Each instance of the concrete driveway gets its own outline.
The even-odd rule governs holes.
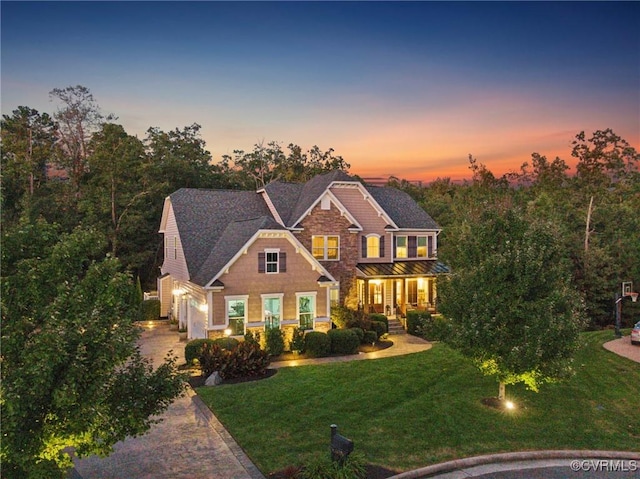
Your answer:
[[[264,479],[264,477],[215,417],[196,395],[192,389],[188,388],[187,395],[175,401],[161,417],[162,421],[152,427],[148,433],[138,438],[129,438],[116,444],[113,453],[105,459],[94,456],[75,461],[75,471],[84,479],[210,479],[214,478],[235,479]],[[178,355],[178,364],[184,363],[184,342],[178,341],[178,332],[170,331],[167,322],[146,322],[140,343],[142,354],[151,359],[157,367],[170,349]]]
[[[640,363],[640,346],[631,344],[631,336],[624,336],[622,337],[603,344],[604,348],[621,356],[636,362]]]

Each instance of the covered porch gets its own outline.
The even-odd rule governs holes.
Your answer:
[[[445,265],[435,260],[411,261],[389,263],[363,263],[357,265],[358,274],[357,278],[358,304],[365,312],[383,314],[390,318],[405,318],[408,311],[414,310],[423,310],[435,313],[437,309],[437,302],[436,279],[439,274],[445,274],[450,271]]]

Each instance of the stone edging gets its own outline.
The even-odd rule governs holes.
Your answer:
[[[519,461],[557,459],[582,459],[586,458],[601,459],[617,459],[640,460],[640,452],[610,451],[582,450],[568,450],[548,451],[532,451],[497,454],[473,457],[455,460],[443,463],[437,464],[406,472],[393,476],[387,479],[417,479],[426,478],[433,475],[446,473],[461,469],[494,463],[503,463]]]

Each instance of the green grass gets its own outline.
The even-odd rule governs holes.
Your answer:
[[[471,363],[443,344],[436,344],[430,351],[393,358],[281,369],[273,378],[255,382],[198,389],[198,393],[263,473],[267,474],[290,465],[301,465],[315,454],[327,454],[331,423],[338,424],[340,432],[354,441],[356,450],[364,454],[368,462],[399,471],[408,470],[451,459],[481,454],[526,450],[565,449],[640,450],[640,365],[604,350],[601,344],[613,338],[611,330],[582,334],[583,346],[575,358],[575,376],[568,381],[544,385],[537,394],[519,385],[507,387],[507,396],[517,404],[517,410],[508,413],[483,406],[480,399],[497,395],[497,384],[491,378],[483,377]]]

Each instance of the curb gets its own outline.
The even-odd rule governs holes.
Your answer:
[[[587,458],[598,459],[617,459],[640,460],[640,452],[612,451],[584,450],[548,450],[544,451],[534,451],[507,453],[478,456],[456,460],[429,466],[395,475],[387,479],[420,479],[427,478],[434,475],[447,473],[462,469],[495,463],[505,463],[518,461],[537,460],[564,459],[583,459]]]

